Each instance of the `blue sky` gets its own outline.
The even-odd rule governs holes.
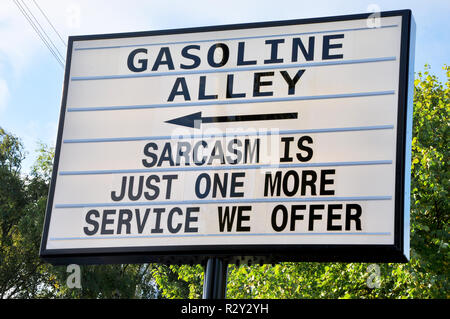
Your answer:
[[[225,1],[205,0],[174,1],[168,0],[129,0],[125,1],[113,0],[70,0],[66,1],[48,0],[34,0],[45,13],[65,41],[69,35],[123,32],[166,29],[264,21],[306,18],[369,12],[377,8],[383,11],[402,9],[411,9],[417,25],[416,38],[415,71],[421,71],[426,63],[432,65],[432,73],[437,74],[443,82],[445,74],[441,71],[442,65],[450,63],[450,39],[449,32],[450,0],[370,1],[328,1],[316,0],[312,1],[294,0],[229,0]],[[23,16],[12,0],[0,0],[0,126],[22,139],[28,155],[22,167],[25,174],[36,159],[35,151],[39,141],[54,147],[56,139],[64,72]],[[36,16],[48,32],[64,56],[66,48],[40,13],[32,0],[24,0],[26,4]]]

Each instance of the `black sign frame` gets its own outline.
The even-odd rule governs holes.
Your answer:
[[[410,254],[404,250],[409,248],[409,211],[405,212],[405,208],[409,209],[409,176],[410,150],[411,141],[407,140],[407,130],[408,104],[412,103],[413,68],[415,32],[415,24],[410,10],[379,12],[380,17],[402,16],[398,102],[398,118],[397,127],[395,204],[394,245],[284,245],[223,245],[143,247],[66,249],[46,249],[60,155],[68,90],[70,80],[71,54],[74,41],[137,37],[215,31],[245,29],[343,21],[372,18],[370,13],[306,19],[239,24],[179,29],[155,31],[81,36],[69,36],[63,90],[54,162],[40,251],[40,258],[53,264],[97,264],[157,262],[171,264],[189,264],[204,263],[208,258],[215,257],[221,258],[230,263],[271,263],[283,261],[360,262],[407,262]]]

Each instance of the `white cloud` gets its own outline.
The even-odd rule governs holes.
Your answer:
[[[98,1],[67,1],[45,0],[35,0],[65,41],[69,35],[118,32],[136,30],[149,27],[151,19],[145,19],[144,13],[137,9],[144,2],[140,1],[135,2],[96,0]],[[49,51],[18,8],[12,0],[1,0],[0,11],[0,78],[5,78],[6,75],[12,75],[16,79],[21,76],[28,67],[32,67],[32,63],[38,63],[35,59],[38,53],[51,55]],[[33,1],[29,0],[24,0],[25,4],[32,12],[65,58],[66,48]]]
[[[35,0],[40,7],[60,34],[62,38],[66,43],[68,35],[117,32],[139,30],[149,28],[150,20],[145,18],[144,13],[137,8],[145,2],[135,1],[130,3],[123,1],[106,1],[102,0],[92,1],[75,1]],[[36,64],[42,63],[43,56],[53,60],[48,49],[16,5],[13,0],[0,0],[0,111],[6,110],[8,101],[13,100],[8,98],[13,87],[20,87],[22,81],[28,70]],[[65,59],[66,48],[38,8],[33,0],[24,0],[26,7],[28,7],[51,38],[61,54]]]
[[[31,62],[31,58],[39,47],[35,44],[39,44],[37,37],[17,8],[12,0],[2,1],[0,8],[0,77],[4,79],[7,75],[12,75],[17,78],[29,64]]]
[[[0,114],[6,107],[9,96],[9,90],[7,84],[5,80],[0,78]]]

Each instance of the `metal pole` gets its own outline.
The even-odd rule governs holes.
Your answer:
[[[225,299],[226,295],[227,269],[227,263],[219,258],[209,258],[206,265],[204,280],[203,291],[203,299]]]

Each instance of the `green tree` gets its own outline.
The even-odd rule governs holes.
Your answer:
[[[69,274],[64,266],[53,266],[42,261],[39,257],[39,250],[54,154],[54,150],[41,143],[38,150],[38,157],[28,176],[21,176],[20,172],[21,164],[24,158],[23,146],[18,138],[0,128],[0,284],[0,298],[153,298],[157,296],[156,284],[151,276],[151,265],[117,265],[81,266],[81,289],[69,288],[66,283]]]
[[[201,298],[202,292],[203,271],[200,265],[195,266],[181,265],[156,265],[152,272],[152,276],[157,284],[161,294],[161,297],[174,299],[187,298],[194,298],[196,299]]]
[[[34,233],[32,229],[27,229],[25,235],[21,231],[28,221],[25,217],[30,208],[26,188],[26,184],[20,174],[21,163],[24,157],[23,147],[18,138],[6,132],[0,127],[0,241],[0,298],[34,296],[33,283],[40,282],[41,278],[37,272],[40,263],[34,251],[30,255],[30,250],[35,244],[39,245],[40,231],[38,236],[33,238]]]
[[[416,273],[426,274],[426,285],[430,297],[435,296],[448,297],[449,285],[448,281],[449,273],[449,205],[449,182],[450,178],[449,163],[449,137],[450,85],[450,67],[446,66],[447,78],[445,85],[441,84],[435,76],[429,74],[429,68],[427,65],[424,73],[418,73],[418,77],[415,81],[414,108],[414,119],[412,149],[412,182],[411,233],[411,253],[413,261],[416,262]]]

